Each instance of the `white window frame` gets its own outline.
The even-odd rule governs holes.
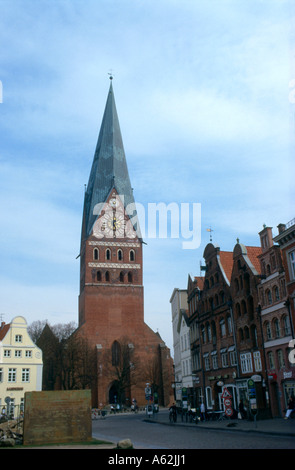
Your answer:
[[[246,353],[244,353],[240,354],[241,367],[242,373],[246,373],[253,372],[252,356],[250,352]]]
[[[256,351],[254,352],[253,353],[254,367],[256,372],[258,372],[262,371],[262,363],[261,358],[260,351]]]
[[[30,369],[28,368],[23,368],[22,371],[22,382],[25,383],[29,383],[30,381]]]
[[[16,368],[9,368],[8,371],[8,382],[13,383],[17,382],[16,381]]]

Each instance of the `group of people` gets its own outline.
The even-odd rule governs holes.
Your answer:
[[[288,405],[284,419],[289,419],[292,413],[295,412],[295,399],[294,395],[292,395],[289,400]],[[239,407],[238,418],[241,419],[246,419],[247,417],[247,411],[244,406],[244,404],[242,398],[239,403]],[[204,403],[201,403],[200,408],[200,419],[205,421],[206,417],[206,412]],[[169,409],[171,414],[172,414],[176,417],[177,413],[177,409],[175,403],[173,403],[170,407]]]

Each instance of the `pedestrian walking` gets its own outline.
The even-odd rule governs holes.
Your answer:
[[[288,409],[286,410],[286,414],[284,419],[289,419],[290,416],[293,411],[295,411],[295,400],[294,396],[290,396],[292,397],[289,400],[288,405]]]
[[[246,411],[244,407],[243,400],[241,399],[239,403],[239,412],[240,416],[238,416],[240,420],[241,419],[245,419],[246,417]]]
[[[206,412],[204,403],[202,401],[200,408],[200,412],[201,420],[204,421],[206,420]]]

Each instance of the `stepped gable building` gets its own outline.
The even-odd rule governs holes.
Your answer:
[[[230,283],[233,257],[231,252],[221,251],[219,247],[209,243],[205,248],[203,256],[206,264],[204,278],[197,279],[197,285],[193,285],[189,279],[188,286],[188,296],[191,332],[192,366],[195,379],[195,384],[193,402],[198,405],[203,402],[208,412],[215,410],[222,410],[223,405],[221,397],[224,387],[228,388],[235,402],[236,398],[234,379],[234,374],[236,370],[236,356],[231,311],[229,303],[230,297]]]
[[[260,416],[269,416],[269,405],[268,398],[269,394],[264,349],[264,340],[262,330],[262,321],[259,309],[258,287],[261,281],[261,270],[259,258],[262,252],[261,247],[249,246],[245,246],[238,241],[233,250],[233,259],[234,259],[231,282],[231,295],[233,302],[233,308],[234,320],[237,338],[238,350],[238,372],[236,383],[239,390],[239,395],[248,406],[248,410],[255,413],[258,408]],[[249,403],[248,383],[249,378],[255,381],[256,396]]]
[[[119,402],[131,405],[130,400],[136,397],[138,404],[146,404],[145,390],[146,384],[150,384],[160,404],[169,405],[173,370],[170,352],[158,334],[152,331],[144,321],[144,297],[142,256],[143,242],[137,217],[136,208],[129,176],[111,81],[103,118],[85,196],[82,226],[80,256],[80,275],[79,320],[78,334],[84,335],[97,351],[97,381],[93,395],[93,405]]]

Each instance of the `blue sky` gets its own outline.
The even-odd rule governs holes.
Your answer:
[[[264,224],[274,228],[294,217],[294,157],[292,117],[295,106],[289,101],[290,81],[295,78],[294,59],[294,8],[288,0],[0,0],[0,78],[3,89],[3,101],[0,105],[0,146],[1,260],[0,264],[1,312],[6,323],[20,313],[30,322],[45,318],[52,324],[78,320],[79,266],[78,259],[84,186],[87,182],[109,87],[108,71],[112,70],[114,91],[128,165],[135,198],[140,204],[181,202],[202,203],[202,242],[197,250],[182,250],[182,239],[145,239],[144,256],[145,320],[172,347],[171,313],[169,300],[174,287],[186,288],[188,275],[198,275],[204,249],[209,240],[208,227],[213,229],[213,241],[224,250],[232,251],[237,237],[246,245],[258,245],[258,233]]]

